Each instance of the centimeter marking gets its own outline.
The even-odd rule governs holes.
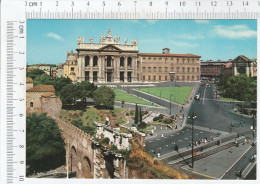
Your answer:
[[[244,0],[217,0],[213,1],[207,0],[171,0],[167,1],[143,0],[94,0],[84,1],[80,0],[76,1],[72,0],[58,0],[54,1],[25,1],[24,3],[26,18],[29,19],[255,19],[260,18],[260,0],[252,0],[248,1]]]

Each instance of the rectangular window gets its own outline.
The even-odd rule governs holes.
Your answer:
[[[159,58],[159,62],[162,62],[162,58]]]
[[[194,68],[192,68],[192,72],[194,72]]]
[[[185,76],[182,76],[182,80],[185,80]]]
[[[192,59],[192,63],[194,63],[194,59]]]
[[[146,68],[144,66],[142,69],[142,72],[145,72],[146,70]]]
[[[148,80],[150,81],[151,80],[151,76],[149,74],[148,76]]]
[[[183,57],[182,61],[184,65],[185,62],[185,59]]]
[[[171,72],[173,72],[173,67],[171,67]]]
[[[168,61],[166,57],[165,59],[165,63],[168,63]]]
[[[156,76],[154,74],[153,78],[154,82],[156,80]]]
[[[71,71],[73,72],[74,71],[74,67],[71,67]]]
[[[168,80],[166,75],[165,77],[165,81],[167,81]]]
[[[160,66],[159,68],[159,72],[161,72],[162,68]]]
[[[177,80],[179,80],[179,76],[177,76]]]
[[[145,76],[143,74],[143,81],[145,81]]]
[[[168,72],[168,68],[166,66],[165,68],[165,72]]]
[[[148,58],[148,62],[151,62],[151,58]]]
[[[197,68],[197,72],[199,72],[199,68]]]
[[[85,81],[89,81],[89,72],[85,72]]]
[[[156,67],[153,67],[153,72],[156,72]]]
[[[97,72],[93,72],[93,82],[97,82],[98,78],[97,80]]]
[[[187,63],[189,63],[189,57],[187,60]]]
[[[151,72],[151,67],[148,67],[148,72]]]
[[[179,63],[179,58],[177,58],[177,63]]]
[[[161,81],[161,76],[159,76],[159,81]]]
[[[156,58],[153,58],[153,62],[156,62]]]
[[[173,58],[171,58],[171,62],[173,65],[174,60],[173,62]]]
[[[197,80],[199,80],[199,76],[197,76]]]
[[[145,62],[146,60],[146,58],[144,58],[143,57],[142,62]]]

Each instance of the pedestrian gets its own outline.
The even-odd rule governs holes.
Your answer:
[[[175,128],[176,129],[178,129],[177,124]]]
[[[158,152],[157,156],[158,154],[158,159],[160,156],[160,152]]]
[[[161,137],[164,138],[164,134],[162,134]]]
[[[207,143],[207,139],[205,137],[205,145]]]
[[[161,129],[162,131],[162,126]]]
[[[204,139],[202,137],[201,142],[204,143]]]
[[[195,143],[195,146],[199,145],[198,144],[197,140]]]
[[[199,144],[201,144],[201,140],[199,138]]]
[[[187,149],[189,149],[189,142],[187,145]]]
[[[213,136],[211,134],[211,141],[213,141]]]

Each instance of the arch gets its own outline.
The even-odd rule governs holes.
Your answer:
[[[30,102],[30,107],[33,107],[33,102]]]
[[[124,67],[124,62],[125,58],[124,57],[120,57],[120,67]]]
[[[70,166],[69,166],[72,172],[78,171],[77,166],[77,164],[78,158],[76,149],[73,145],[70,150],[70,159],[69,157],[70,162]]]
[[[111,56],[107,56],[107,67],[111,67],[112,65],[112,57]]]
[[[93,65],[94,67],[98,65],[98,58],[99,57],[95,56],[93,58]]]
[[[114,170],[115,172],[113,161],[113,157],[110,156],[112,155],[106,155],[104,156],[105,162],[105,167],[109,178],[114,178]]]
[[[127,66],[130,67],[132,66],[132,57],[128,57],[127,60]]]
[[[86,56],[85,59],[85,67],[89,66],[90,57],[88,56]]]
[[[86,156],[85,156],[82,161],[82,169],[83,177],[86,178],[93,178],[91,174],[91,168],[92,170],[90,159]]]

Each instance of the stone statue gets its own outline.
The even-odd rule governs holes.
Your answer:
[[[101,43],[103,39],[101,34],[100,36],[100,43]]]
[[[82,43],[85,43],[85,37],[82,38]]]
[[[117,41],[119,44],[120,38],[120,36],[117,37]]]
[[[127,45],[127,43],[128,39],[126,37],[125,41],[125,45]]]
[[[114,38],[114,42],[117,42],[117,39],[115,35]]]
[[[131,44],[134,46],[138,45],[137,44],[137,40],[132,40]]]
[[[92,37],[89,39],[91,44],[93,44],[93,38]]]
[[[78,46],[81,42],[81,37],[78,37]]]
[[[108,32],[108,36],[111,36],[111,29],[109,27]]]

